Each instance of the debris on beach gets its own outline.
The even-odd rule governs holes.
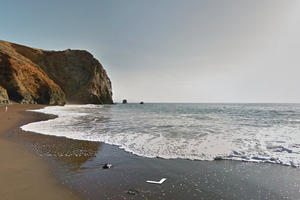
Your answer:
[[[146,181],[147,183],[156,184],[162,184],[165,180],[166,182],[166,178],[163,178],[159,181],[152,181],[148,180]]]
[[[113,166],[111,165],[113,164],[108,163],[104,164],[102,168],[105,169],[109,169]]]
[[[217,156],[213,159],[216,161],[224,160],[221,156]]]
[[[131,195],[135,195],[139,194],[139,191],[134,189],[129,189],[127,192],[127,194]]]

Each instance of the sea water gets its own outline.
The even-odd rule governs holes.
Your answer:
[[[35,111],[59,116],[57,118],[46,121],[32,123],[22,126],[23,130],[42,134],[58,136],[81,140],[97,141],[115,145],[127,151],[140,156],[149,157],[158,157],[168,159],[176,158],[202,160],[226,159],[259,162],[267,162],[300,167],[300,104],[198,104],[156,103],[135,104],[102,105],[79,105],[51,106]]]

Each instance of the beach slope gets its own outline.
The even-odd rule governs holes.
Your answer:
[[[4,105],[0,107],[0,196],[2,200],[19,199],[50,199],[62,199],[66,200],[73,199],[78,199],[77,195],[74,194],[62,186],[51,174],[49,166],[44,162],[42,158],[37,155],[28,148],[21,144],[9,139],[8,133],[11,131],[18,130],[19,126],[25,123],[29,123],[31,121],[38,121],[39,119],[32,117],[24,117],[23,112],[28,109],[34,109],[41,108],[41,105],[27,105],[15,104],[13,105],[9,105],[6,113]]]

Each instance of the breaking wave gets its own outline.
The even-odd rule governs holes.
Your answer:
[[[55,119],[27,124],[21,127],[25,131],[70,138],[74,139],[104,142],[110,144],[116,145],[125,150],[144,157],[158,157],[167,159],[176,158],[203,160],[213,160],[226,159],[259,162],[267,162],[300,167],[300,104],[294,104],[143,104],[120,104],[116,105],[78,105],[52,106],[33,111],[56,115]]]

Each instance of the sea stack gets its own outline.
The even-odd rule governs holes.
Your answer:
[[[113,103],[112,98],[112,94],[111,83],[103,67],[98,60],[94,58],[92,54],[84,50],[78,50],[50,51],[33,48],[0,40],[0,103],[6,102],[10,99],[19,103],[40,104],[63,105],[66,103],[89,104],[109,104]],[[6,92],[8,97],[6,97]]]

